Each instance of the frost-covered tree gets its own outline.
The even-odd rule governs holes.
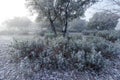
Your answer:
[[[25,28],[30,26],[32,22],[32,21],[26,17],[14,17],[13,19],[9,19],[3,22],[3,25],[4,23],[7,27],[14,28],[15,28],[15,27],[20,29],[21,28]]]
[[[25,17],[15,17],[11,19],[9,19],[7,20],[2,23],[3,26],[7,27],[8,31],[10,32],[10,31],[15,33],[15,31],[17,35],[17,33],[21,34],[26,33],[26,34],[30,33],[34,33],[41,30],[38,26],[42,26],[40,25],[45,26],[43,25],[39,23],[39,24],[31,21],[29,18]]]
[[[116,14],[105,12],[98,12],[96,13],[95,13],[91,19],[90,19],[88,24],[88,28],[92,29],[101,30],[111,30],[115,29],[116,26],[118,22],[119,16]]]
[[[69,30],[72,31],[80,32],[87,29],[87,21],[83,20],[84,19],[76,18],[78,19],[74,19],[74,20],[70,22],[70,25]]]
[[[99,0],[26,0],[27,2],[28,9],[29,7],[32,12],[36,12],[37,13],[39,18],[38,18],[39,20],[43,19],[47,21],[49,21],[49,22],[51,26],[52,31],[56,34],[54,35],[57,35],[56,28],[54,24],[56,21],[62,26],[64,26],[63,31],[63,33],[64,37],[67,31],[68,25],[68,23],[69,21],[74,19],[75,18],[76,18],[83,15],[86,9],[91,5],[97,1]]]
[[[12,32],[17,31],[19,34],[19,32],[22,33],[27,33],[32,30],[31,24],[33,24],[33,23],[29,18],[25,17],[14,17],[13,19],[9,19],[5,21],[4,21],[2,25],[6,27],[8,27],[6,28],[10,31],[14,31]],[[16,34],[17,34],[17,33],[16,32]]]

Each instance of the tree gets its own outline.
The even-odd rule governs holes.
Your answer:
[[[29,27],[31,25],[32,21],[26,17],[14,17],[13,19],[9,19],[4,22],[3,24],[4,24],[8,27],[13,28],[11,27],[15,28],[15,27],[20,29],[21,28]]]
[[[34,24],[36,23],[33,23],[29,18],[25,17],[14,17],[13,19],[9,19],[5,21],[4,21],[2,25],[6,27],[7,27],[8,31],[11,32],[9,31],[14,32],[16,32],[16,34],[28,34],[28,33],[33,31],[33,28],[35,28],[38,26]],[[33,27],[33,26],[34,26],[35,27]]]
[[[68,26],[68,22],[80,16],[82,16],[87,8],[97,1],[99,0],[26,0],[27,2],[28,9],[29,7],[32,12],[36,12],[38,14],[39,20],[44,19],[50,23],[52,31],[56,34],[54,35],[57,35],[56,28],[54,24],[56,22],[57,22],[62,26],[64,26],[63,31],[63,33],[64,37],[67,31]]]
[[[70,21],[70,26],[68,30],[73,31],[80,32],[87,29],[87,21],[83,20],[84,19],[76,18],[78,19],[74,19],[71,23]]]
[[[109,13],[105,11],[103,12],[99,12],[95,13],[91,19],[90,19],[88,24],[88,28],[92,29],[101,30],[111,30],[115,29],[116,25],[117,25],[119,17],[117,14]]]

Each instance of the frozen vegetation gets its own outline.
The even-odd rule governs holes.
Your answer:
[[[105,31],[100,31],[92,33],[90,31],[88,32],[87,32],[72,34],[68,37],[65,38],[61,36],[54,38],[53,35],[46,35],[46,37],[38,37],[40,38],[33,36],[23,36],[15,37],[14,35],[14,40],[12,37],[6,36],[8,37],[2,36],[1,35],[0,46],[1,44],[0,53],[0,79],[3,80],[119,80],[120,76],[120,45],[119,36],[114,36],[118,39],[113,39],[114,41],[106,39],[105,35],[106,36],[111,35],[112,37],[117,34],[117,32],[111,31],[112,33]],[[104,34],[104,37],[100,36]]]

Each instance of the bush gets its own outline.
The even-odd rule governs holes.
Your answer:
[[[111,30],[105,30],[101,31],[87,31],[81,32],[85,35],[90,35],[94,36],[101,37],[109,41],[114,43],[116,41],[120,39],[120,34],[119,36],[120,32],[119,31]]]
[[[38,63],[40,67],[41,70],[41,68],[54,69],[58,69],[67,70],[76,69],[80,70],[85,69],[90,69],[97,70],[97,71],[101,69],[105,66],[106,60],[109,59],[113,58],[114,53],[116,53],[117,49],[113,44],[103,39],[104,38],[89,36],[91,37],[77,38],[75,39],[71,37],[67,38],[60,37],[52,38],[48,38],[45,40],[44,41],[39,39],[40,40],[26,41],[21,42],[19,41],[15,41],[13,45],[12,45],[15,51],[17,50],[19,51],[14,53],[16,57],[16,53],[17,54],[17,58],[20,58],[17,60],[23,60],[26,58],[33,62],[38,61]]]
[[[109,59],[114,58],[114,57],[118,52],[119,48],[117,47],[112,43],[104,39],[104,38],[92,36],[90,36],[92,37],[88,36],[85,41],[82,42],[82,47],[81,48],[85,50],[83,51],[89,52],[90,52],[90,51],[92,48],[93,45],[94,47],[97,52],[101,52],[101,55],[106,58]]]
[[[113,42],[117,41],[119,38],[120,40],[119,31],[114,31],[116,30],[112,31],[106,31],[108,30],[104,31],[99,31],[96,35],[96,36],[102,37],[107,40]]]
[[[14,55],[13,53],[14,58],[16,55],[17,59],[19,59],[17,58],[24,59],[26,57],[27,57],[31,60],[32,59],[37,59],[35,58],[39,57],[39,53],[44,50],[44,43],[41,42],[43,41],[35,40],[37,41],[33,40],[35,41],[30,40],[32,41],[28,40],[30,41],[24,40],[19,41],[21,40],[14,40],[14,43],[10,46],[12,46],[13,50],[15,53]],[[18,51],[15,51],[16,50]],[[16,52],[17,52],[18,53],[16,53]]]

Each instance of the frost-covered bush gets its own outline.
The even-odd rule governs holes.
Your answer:
[[[18,55],[17,57],[23,60],[27,58],[28,59],[31,61],[36,62],[39,64],[39,68],[56,69],[68,70],[71,69],[80,69],[78,70],[85,69],[90,69],[97,70],[97,71],[101,69],[101,68],[105,66],[106,60],[106,59],[110,59],[114,57],[112,56],[116,54],[117,48],[111,43],[102,38],[93,36],[87,36],[89,37],[83,36],[79,36],[82,38],[67,37],[69,38],[60,37],[52,38],[48,38],[45,40],[37,40],[21,42],[17,41],[15,41],[14,45],[13,43],[13,47],[16,52],[17,49],[17,52],[13,54],[17,54]]]
[[[14,40],[14,43],[12,43],[12,45],[11,45],[14,51],[16,49],[16,52],[15,52],[16,54],[12,55],[18,57],[18,58],[24,59],[25,57],[28,57],[29,59],[35,59],[35,58],[39,57],[39,53],[43,51],[45,46],[44,46],[44,43],[42,41],[39,41],[39,40],[34,40],[34,41],[30,40],[28,42],[27,40]],[[17,53],[16,52],[17,52]]]
[[[114,31],[116,30],[110,31],[106,30],[104,31],[100,31],[95,35],[101,37],[102,37],[107,40],[113,42],[118,41],[116,40],[120,39],[119,31]]]
[[[118,53],[119,49],[118,47],[117,47],[112,43],[104,39],[104,38],[92,36],[89,36],[85,38],[87,39],[83,41],[82,44],[81,48],[85,50],[83,51],[89,52],[90,52],[90,51],[92,48],[93,45],[94,47],[97,52],[101,52],[101,55],[106,58],[111,59],[109,58],[114,58],[114,56]]]
[[[120,34],[119,36],[120,32],[119,31],[113,30],[104,30],[102,31],[87,31],[81,32],[85,35],[90,35],[94,36],[101,37],[109,41],[114,42],[118,40],[119,38],[120,40]]]

